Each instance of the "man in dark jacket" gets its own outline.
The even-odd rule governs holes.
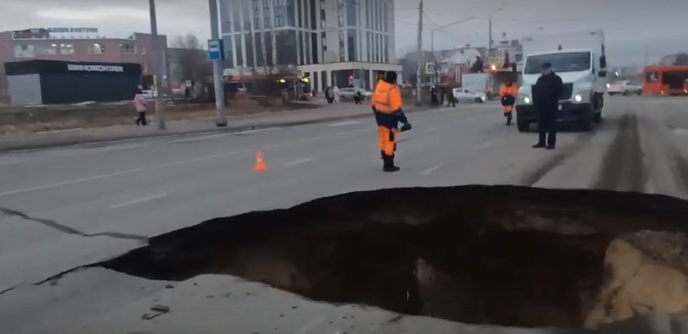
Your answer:
[[[533,88],[533,104],[538,112],[539,120],[538,119],[539,137],[538,143],[532,148],[541,148],[554,149],[556,144],[556,127],[559,99],[563,91],[563,83],[561,78],[552,71],[550,63],[546,62],[541,67],[541,75]]]

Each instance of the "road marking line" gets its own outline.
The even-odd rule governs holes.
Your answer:
[[[97,147],[93,147],[87,149],[90,149],[95,150],[98,152],[110,152],[128,150],[141,148],[147,146],[147,144],[133,144],[117,146],[107,146],[99,148]]]
[[[85,130],[82,128],[74,128],[72,129],[59,130],[49,131],[36,132],[33,134],[39,135],[43,134],[58,133],[71,132]]]
[[[478,145],[473,149],[477,150],[481,150],[489,147],[493,144],[490,142],[483,142],[482,144]]]
[[[433,172],[442,167],[442,165],[436,165],[420,172],[420,175],[428,175]]]
[[[271,130],[276,128],[262,128],[260,129],[255,129],[242,131],[230,133],[232,135],[238,135],[249,134],[266,131],[267,130]]]
[[[303,159],[290,162],[284,164],[284,167],[290,167],[302,164],[313,161],[315,159],[311,158],[305,158],[307,159]]]
[[[218,134],[203,136],[174,140],[169,142],[171,144],[182,143],[193,142],[212,139],[219,138],[226,136],[227,134],[223,133],[222,134]]]
[[[350,125],[359,124],[362,122],[358,121],[345,121],[341,122],[330,124],[327,126],[332,127],[336,127]]]
[[[688,129],[678,129],[674,128],[673,130],[676,135],[688,135]]]
[[[106,178],[153,170],[199,162],[245,153],[252,153],[256,151],[254,147],[249,149],[245,149],[204,156],[197,158],[144,167],[126,170],[118,172],[107,174],[96,175],[88,177],[55,183],[2,192],[0,192],[0,197],[15,195],[35,191],[39,191],[63,186],[104,179]],[[262,147],[263,150],[268,149],[272,149],[290,145],[322,140],[331,138],[342,137],[361,132],[370,132],[370,129],[358,129],[339,134],[311,137],[303,139],[266,146]]]
[[[146,202],[166,197],[169,195],[166,193],[162,193],[160,194],[154,195],[130,201],[115,205],[110,206],[111,209],[117,209]]]

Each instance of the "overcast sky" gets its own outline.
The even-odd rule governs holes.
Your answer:
[[[468,17],[476,18],[435,33],[435,49],[450,48],[468,44],[483,46],[487,44],[488,18],[493,12],[493,31],[496,40],[505,32],[509,38],[565,31],[580,31],[603,28],[606,33],[610,61],[618,65],[643,64],[645,56],[645,48],[649,47],[649,60],[653,61],[665,54],[681,52],[688,52],[688,0],[473,0],[425,0],[425,48],[430,48],[430,30]],[[109,37],[125,37],[134,31],[149,32],[150,28],[148,17],[148,0],[120,0],[116,1],[98,0],[81,1],[73,0],[0,0],[0,30],[14,30],[43,27],[95,27]],[[170,36],[193,33],[204,39],[208,38],[209,30],[207,2],[203,0],[158,0],[159,31]],[[418,14],[418,0],[396,0],[397,50],[402,51],[414,49]]]

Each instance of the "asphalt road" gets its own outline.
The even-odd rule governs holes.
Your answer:
[[[72,268],[117,256],[144,243],[146,238],[221,216],[227,216],[253,210],[287,207],[310,199],[352,191],[391,187],[472,184],[513,184],[557,188],[592,188],[641,191],[688,198],[688,100],[679,98],[617,97],[608,99],[604,123],[593,133],[560,132],[556,151],[530,149],[537,135],[520,133],[513,127],[506,127],[498,105],[474,105],[409,114],[415,130],[401,136],[397,161],[403,170],[393,174],[382,173],[373,119],[364,119],[235,133],[152,139],[3,154],[0,158],[0,292],[0,323],[11,333],[53,333],[57,322],[62,332],[126,333],[147,330],[163,333],[189,332],[208,316],[218,317],[207,330],[237,327],[237,316],[245,317],[237,333],[267,332],[257,315],[253,316],[230,305],[217,312],[217,300],[205,296],[232,286],[232,291],[262,291],[262,299],[242,297],[242,306],[262,311],[271,298],[292,299],[283,293],[225,277],[205,276],[166,290],[166,282],[151,282],[100,269],[90,269],[64,276],[58,283],[33,285]],[[406,331],[433,323],[438,333],[457,331],[457,326],[434,320],[411,320],[383,326],[379,314],[356,317],[375,324],[374,329],[399,333],[401,325]],[[175,309],[183,308],[175,317],[142,323],[140,314],[155,301],[164,300]],[[289,333],[313,333],[331,329],[334,323],[321,320],[306,327],[304,321],[292,321]],[[343,312],[363,312],[352,308],[331,308],[299,300],[302,312],[321,312],[325,318]],[[258,173],[253,170],[256,151],[262,151],[269,170]],[[349,320],[346,326],[336,322],[337,331],[359,320]],[[234,312],[231,317],[221,317],[225,312]]]

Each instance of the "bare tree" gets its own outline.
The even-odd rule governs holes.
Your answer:
[[[172,57],[172,75],[184,82],[188,80],[192,82],[196,92],[211,91],[212,83],[212,65],[209,60],[207,52],[196,35],[190,34],[186,34],[188,35],[175,37],[171,43],[174,54]]]

